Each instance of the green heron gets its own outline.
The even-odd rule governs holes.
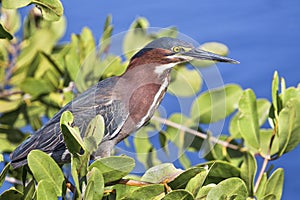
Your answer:
[[[65,163],[70,161],[70,154],[64,142],[63,136],[60,129],[60,117],[64,111],[69,110],[74,116],[74,125],[78,126],[81,134],[85,133],[85,129],[90,121],[95,115],[99,114],[103,116],[105,124],[105,131],[104,136],[96,151],[92,155],[94,159],[101,157],[109,156],[111,151],[114,146],[125,138],[131,133],[137,130],[150,120],[165,94],[170,81],[170,72],[173,67],[178,64],[188,62],[194,59],[201,59],[232,63],[238,63],[238,61],[195,48],[189,43],[173,38],[164,37],[155,40],[149,43],[132,57],[126,71],[120,76],[112,77],[101,81],[78,96],[72,101],[64,107],[40,129],[33,135],[21,144],[11,155],[11,165],[16,168],[27,164],[27,156],[31,150],[38,149],[47,153],[58,163]]]

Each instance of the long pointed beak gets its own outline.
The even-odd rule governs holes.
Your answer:
[[[196,48],[195,48],[191,50],[187,52],[186,52],[182,55],[187,56],[188,56],[194,59],[207,60],[209,60],[221,62],[225,62],[235,64],[239,64],[239,61],[237,61],[233,59],[226,57],[221,56],[213,53]]]

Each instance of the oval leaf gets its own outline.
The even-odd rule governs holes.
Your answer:
[[[284,170],[281,168],[277,168],[279,169],[275,170],[268,180],[266,184],[266,189],[265,194],[268,195],[275,195],[276,197],[276,199],[281,199],[282,192],[283,188],[284,178]]]
[[[200,123],[211,123],[216,122],[226,117],[232,113],[237,107],[239,99],[242,93],[242,90],[240,86],[232,84],[226,86],[223,88],[219,88],[202,93],[194,102],[192,106],[191,113],[192,118],[196,120],[200,119]]]
[[[104,180],[105,184],[106,183],[118,180],[122,178],[128,174],[130,172],[131,172],[135,165],[135,161],[131,158],[126,156],[113,156],[109,157],[101,158],[91,164],[88,169],[89,171],[94,167],[99,169],[103,176]]]
[[[32,150],[28,155],[28,163],[29,167],[32,172],[34,177],[37,182],[44,180],[48,181],[54,186],[55,190],[57,196],[61,196],[62,192],[62,187],[65,179],[63,174],[61,170],[55,161],[47,154],[41,151],[37,150]]]
[[[31,0],[19,0],[15,1],[9,0],[2,0],[2,4],[3,8],[12,9],[21,8],[19,7],[24,7],[31,3]]]
[[[256,149],[259,149],[259,124],[256,99],[254,92],[250,89],[246,89],[248,90],[245,90],[239,102],[239,112],[241,113],[239,117],[238,122],[239,130],[241,135],[244,139],[246,143],[246,145],[248,145]]]
[[[241,177],[244,181],[248,189],[250,196],[253,196],[254,194],[254,179],[256,174],[257,168],[256,160],[252,154],[247,152],[245,156],[244,162],[242,163],[241,168]]]
[[[124,200],[132,200],[149,199],[161,199],[161,197],[165,195],[164,194],[165,189],[163,184],[156,184],[152,185],[148,185],[143,187],[141,187],[133,191],[129,196],[122,198]]]
[[[32,0],[32,4],[33,3],[37,5],[38,5],[42,12],[44,19],[51,21],[56,21],[60,19],[60,18],[63,14],[63,7],[60,1],[58,0]]]
[[[46,180],[46,179],[42,179],[44,180],[39,181],[36,192],[37,198],[37,200],[50,200],[57,199],[56,188],[55,190],[55,185],[52,184],[52,182]],[[59,196],[61,196],[60,194]]]
[[[6,165],[1,172],[0,177],[0,189],[5,180],[6,175],[8,172],[10,167],[10,163],[7,163]]]
[[[194,200],[194,199],[193,195],[189,192],[185,190],[181,190],[183,189],[180,190],[176,190],[172,191],[166,195],[163,199],[164,200]]]
[[[200,75],[198,71],[196,70],[192,70],[188,69],[183,66],[179,66],[181,67],[176,68],[176,70],[172,70],[172,77],[176,76],[174,77],[176,78],[172,78],[172,81],[168,88],[168,91],[172,94],[176,96],[185,97],[189,97],[194,95],[198,93],[202,86],[202,80]]]
[[[22,200],[23,198],[23,194],[19,191],[13,188],[11,188],[7,190],[2,193],[0,197],[0,200]]]
[[[83,199],[92,199],[90,200],[97,199],[102,199],[103,194],[104,190],[104,180],[102,175],[99,169],[97,168],[92,168],[92,169],[87,175],[87,185]]]
[[[151,168],[147,170],[143,176],[141,177],[141,181],[152,183],[161,183],[168,179],[170,181],[171,181],[181,173],[182,173],[183,170],[179,169],[176,169],[172,163],[165,163],[158,165]]]
[[[230,178],[225,180],[221,182],[215,187],[210,190],[208,194],[206,199],[209,200],[224,199],[228,199],[243,200],[247,199],[248,195],[248,192],[245,184],[241,179],[234,177],[235,178]]]
[[[178,176],[172,181],[167,184],[174,190],[177,189],[184,189],[190,180],[192,178],[196,175],[202,171],[206,170],[205,169],[201,167],[194,167],[185,171]]]

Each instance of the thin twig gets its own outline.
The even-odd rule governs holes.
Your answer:
[[[230,142],[220,140],[215,137],[211,136],[209,136],[206,134],[192,129],[184,126],[180,124],[173,122],[167,119],[156,116],[153,116],[152,119],[157,121],[168,126],[170,126],[185,132],[188,133],[192,134],[205,140],[207,139],[216,144],[219,144],[227,148],[233,149],[234,150],[238,150],[244,152],[245,150],[246,149],[242,148],[239,146],[229,143]]]
[[[269,161],[270,160],[266,157],[265,156],[263,164],[260,170],[260,172],[254,187],[254,194],[257,192],[258,188],[264,173],[266,169],[267,165]]]

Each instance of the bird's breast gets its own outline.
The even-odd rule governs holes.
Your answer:
[[[128,104],[129,106],[129,116],[132,121],[136,124],[136,128],[139,128],[149,120],[153,115],[155,111],[159,105],[167,89],[169,82],[168,78],[165,78],[162,83],[156,82],[151,82],[137,86],[132,92],[132,94],[128,94],[129,96]]]

